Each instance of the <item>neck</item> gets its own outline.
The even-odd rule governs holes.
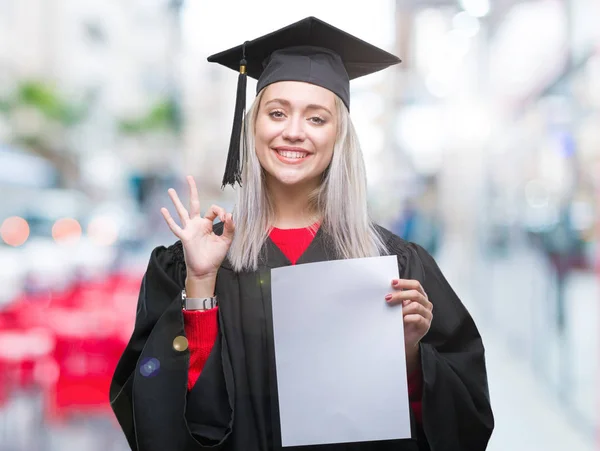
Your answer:
[[[312,209],[309,203],[309,196],[317,187],[313,184],[288,186],[280,184],[268,183],[269,194],[274,210],[275,216],[273,226],[282,229],[301,228],[310,226],[320,219],[318,213]]]

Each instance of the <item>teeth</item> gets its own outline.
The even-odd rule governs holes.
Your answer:
[[[308,154],[304,152],[288,151],[278,151],[278,153],[282,156],[286,158],[297,159],[303,158]]]

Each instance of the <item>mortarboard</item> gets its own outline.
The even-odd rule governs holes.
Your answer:
[[[350,80],[373,73],[400,62],[399,58],[314,17],[310,17],[243,44],[208,57],[208,61],[218,63],[239,72],[234,118],[226,167],[221,186],[241,184],[240,146],[245,110],[247,75],[257,80],[257,93],[270,84],[281,81],[300,81],[314,84],[326,88],[339,96],[349,110],[350,103]]]

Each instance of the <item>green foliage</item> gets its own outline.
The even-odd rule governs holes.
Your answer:
[[[49,118],[57,121],[67,126],[76,124],[83,117],[83,108],[74,106],[61,99],[54,89],[47,85],[36,82],[25,82],[20,85],[17,94],[18,99],[20,104],[28,105],[36,108]]]
[[[38,81],[27,80],[20,83],[10,98],[0,99],[0,113],[10,113],[10,111],[23,106],[28,106],[36,109],[49,119],[56,121],[65,126],[72,126],[79,122],[85,115],[86,109],[86,105],[75,105],[63,99],[59,94],[54,87],[46,83]]]
[[[25,106],[35,108],[48,119],[67,127],[75,125],[83,119],[87,111],[88,105],[93,99],[89,98],[79,105],[64,99],[52,85],[46,82],[33,80],[24,80],[18,84],[16,88],[8,98],[0,98],[0,114],[9,114],[13,111]],[[155,103],[148,112],[140,117],[123,119],[118,122],[120,132],[127,134],[140,134],[158,131],[178,131],[179,119],[177,105],[172,99],[164,99]]]
[[[15,138],[15,143],[23,146],[29,149],[39,149],[45,147],[45,143],[41,137],[33,135],[34,136],[19,136]]]
[[[175,103],[170,100],[164,100],[156,103],[146,114],[141,117],[132,119],[124,119],[120,121],[119,126],[122,133],[129,134],[138,134],[156,131],[172,131],[177,129],[177,108]]]
[[[9,112],[10,108],[10,103],[8,100],[2,99],[0,97],[0,112],[1,114],[5,114]]]

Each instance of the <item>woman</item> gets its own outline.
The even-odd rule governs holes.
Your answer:
[[[182,224],[178,225],[166,209],[161,209],[166,222],[179,241],[168,248],[155,248],[141,286],[134,332],[116,370],[111,388],[111,404],[132,449],[143,451],[214,449],[232,451],[266,451],[282,449],[275,370],[269,277],[271,268],[319,261],[396,254],[401,280],[391,280],[389,294],[383,301],[403,310],[405,348],[413,430],[412,439],[314,446],[300,449],[381,451],[388,450],[485,450],[493,427],[482,341],[471,317],[445,279],[431,256],[422,248],[401,239],[368,220],[365,172],[361,153],[349,116],[349,80],[400,62],[397,58],[312,17],[208,59],[233,68],[240,67],[236,113],[224,185],[242,181],[233,215],[214,205],[201,217],[195,181],[189,176],[190,206],[186,209],[173,189],[168,191]],[[243,124],[246,74],[258,79],[257,97]]]

